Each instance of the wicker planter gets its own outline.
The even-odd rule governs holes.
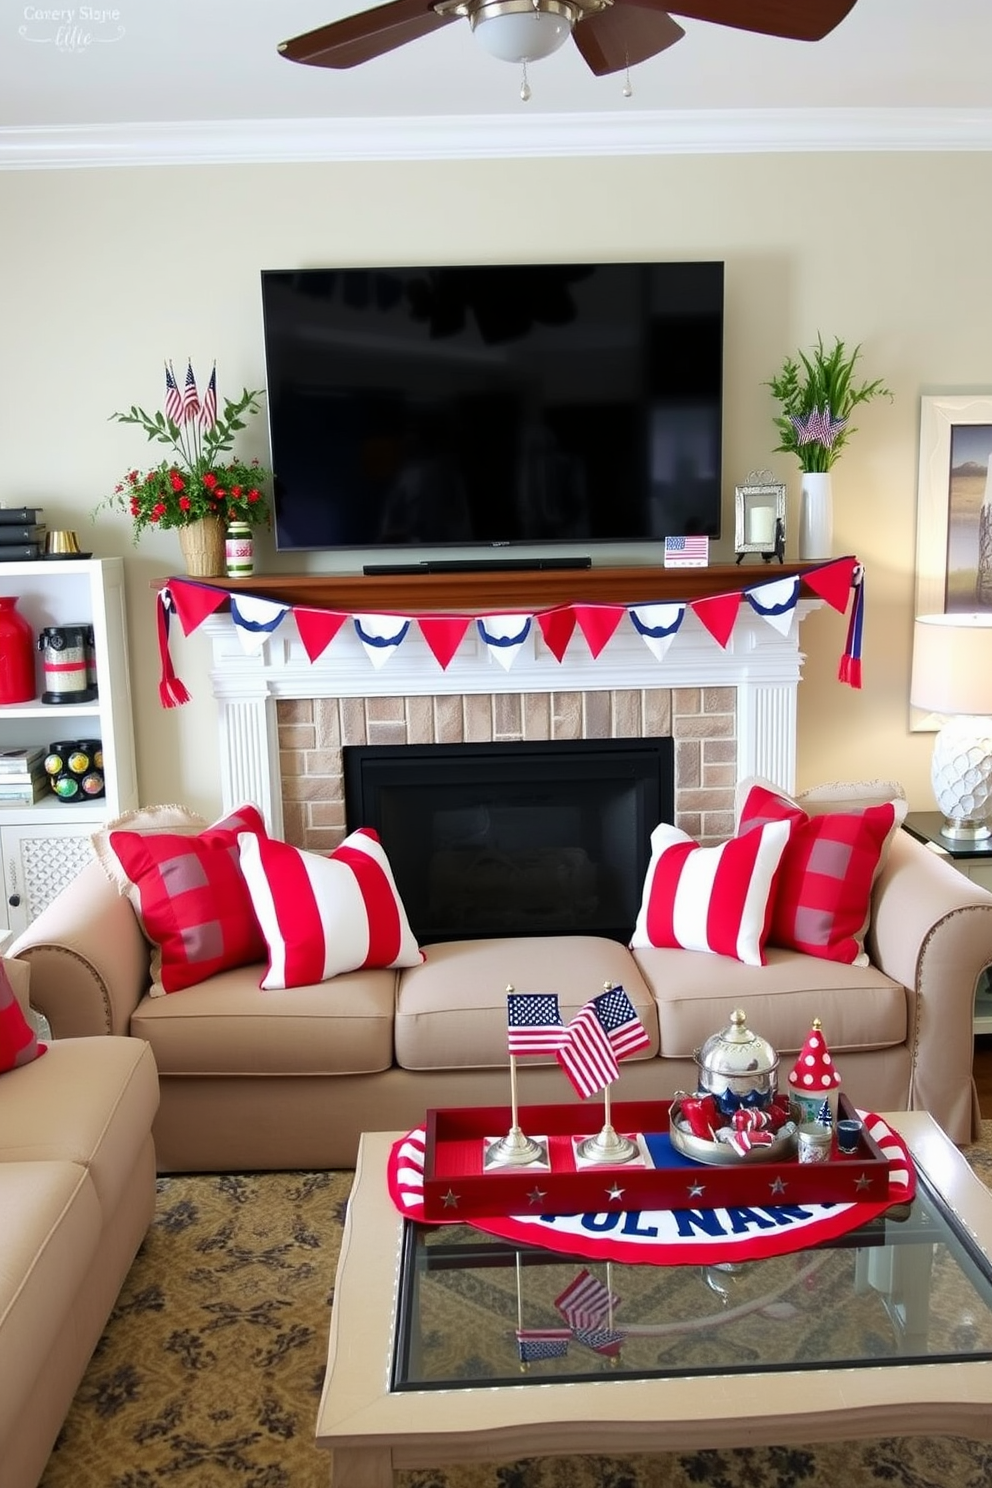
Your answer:
[[[225,529],[223,521],[217,517],[205,517],[178,528],[179,540],[188,575],[196,577],[224,576],[225,571]]]

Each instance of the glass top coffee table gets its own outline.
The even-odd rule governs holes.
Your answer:
[[[397,1214],[386,1190],[387,1161],[397,1133],[363,1135],[336,1280],[327,1373],[317,1419],[317,1444],[331,1449],[333,1488],[391,1488],[394,1471],[476,1460],[508,1460],[529,1455],[671,1451],[920,1433],[992,1436],[992,1198],[933,1120],[920,1112],[884,1115],[906,1142],[919,1168],[915,1200],[824,1246],[740,1264],[657,1266],[586,1261],[488,1236],[466,1225],[414,1225]],[[556,1303],[586,1268],[614,1299],[606,1318],[593,1309],[590,1327],[566,1327]]]

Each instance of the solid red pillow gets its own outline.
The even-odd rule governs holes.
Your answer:
[[[311,853],[261,835],[240,835],[241,864],[268,947],[269,968],[261,984],[266,989],[312,985],[353,969],[416,966],[423,958],[411,929],[386,854],[373,830],[359,828],[327,856]]]
[[[38,1041],[36,1034],[28,1022],[15,995],[6,969],[0,960],[0,1073],[25,1065],[47,1051],[47,1044]]]
[[[870,918],[872,888],[892,838],[905,812],[905,803],[890,801],[856,810],[830,810],[812,816],[786,794],[756,783],[749,789],[741,810],[738,830],[742,834],[773,821],[789,821],[792,830],[776,886],[768,944],[794,949],[816,957],[859,966],[869,964],[863,946]]]
[[[725,955],[750,965],[765,965],[763,948],[768,931],[775,880],[790,829],[787,823],[770,824],[761,831],[728,840],[718,846],[703,848],[678,827],[662,822],[651,834],[652,855],[645,881],[641,905],[631,943],[632,948],[674,947]]]
[[[193,835],[165,832],[142,833],[111,829],[107,840],[129,882],[127,891],[148,939],[159,947],[161,989],[168,993],[196,985],[220,971],[265,960],[266,946],[240,866],[238,833],[266,834],[263,817],[254,805],[246,804],[201,832]]]

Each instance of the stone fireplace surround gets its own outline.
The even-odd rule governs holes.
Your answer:
[[[730,641],[722,649],[690,611],[660,662],[626,619],[595,661],[577,628],[561,662],[547,649],[536,623],[514,664],[505,671],[471,625],[447,669],[442,669],[413,624],[403,644],[380,669],[372,665],[351,624],[345,624],[320,658],[310,663],[290,614],[256,654],[246,655],[228,614],[216,613],[202,626],[212,646],[211,684],[218,708],[224,810],[250,799],[260,806],[274,834],[311,851],[330,851],[345,834],[341,748],[347,744],[387,744],[672,735],[675,742],[675,823],[698,839],[711,842],[732,834],[734,789],[738,778],[760,773],[790,791],[795,785],[797,697],[803,658],[799,645],[800,621],[822,602],[801,597],[786,637],[742,602]],[[400,607],[374,602],[348,606],[354,614]],[[529,609],[500,601],[491,610]],[[530,611],[551,607],[536,595]],[[457,607],[488,613],[470,600]],[[329,596],[328,607],[345,607]]]

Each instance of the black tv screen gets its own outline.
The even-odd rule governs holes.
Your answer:
[[[640,263],[265,270],[261,279],[276,545],[279,550],[583,544],[657,541],[680,534],[720,535],[723,326],[723,264],[719,262]]]

